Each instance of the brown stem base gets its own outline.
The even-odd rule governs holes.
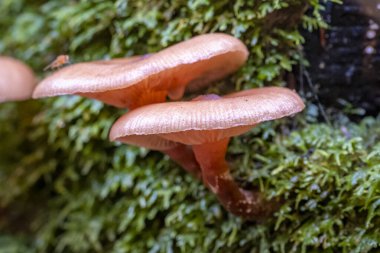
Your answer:
[[[225,139],[217,142],[193,146],[193,150],[196,158],[201,167],[204,184],[214,193],[215,193],[221,204],[230,212],[236,215],[249,219],[259,219],[268,216],[273,212],[276,205],[265,200],[261,193],[257,192],[252,192],[244,190],[239,187],[231,176],[227,162],[225,160],[225,155],[228,145],[229,139]]]

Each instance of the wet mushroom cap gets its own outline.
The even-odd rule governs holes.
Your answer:
[[[37,98],[71,94],[77,94],[101,100],[106,103],[119,107],[129,107],[129,101],[149,92],[156,92],[164,89],[171,99],[179,99],[183,94],[186,85],[196,86],[222,78],[232,73],[245,63],[248,56],[247,48],[241,41],[229,35],[216,33],[197,36],[184,42],[179,43],[153,54],[136,58],[126,62],[121,61],[93,62],[74,64],[56,72],[42,81],[35,90],[33,97]],[[141,92],[140,87],[146,90]]]
[[[34,89],[36,84],[36,79],[33,72],[27,65],[20,61],[10,57],[0,56],[0,102],[23,100],[31,98]]]
[[[239,135],[247,131],[258,123],[276,119],[292,115],[300,111],[304,108],[304,104],[300,97],[293,91],[285,88],[275,87],[269,87],[240,92],[223,97],[219,99],[201,100],[196,101],[163,103],[145,106],[132,111],[126,114],[116,121],[111,130],[110,135],[110,140],[116,140],[121,138],[125,141],[136,136],[141,136],[158,135],[169,140],[189,145],[196,145],[204,143],[214,142],[229,137]]]

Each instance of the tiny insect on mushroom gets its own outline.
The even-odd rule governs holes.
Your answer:
[[[271,213],[276,205],[266,201],[259,192],[249,191],[240,188],[235,182],[230,173],[228,165],[225,159],[225,155],[230,137],[242,134],[261,122],[272,120],[295,114],[304,108],[304,103],[296,93],[286,88],[272,87],[245,91],[232,94],[225,97],[214,95],[201,96],[192,101],[163,103],[145,106],[130,112],[118,119],[110,131],[110,140],[121,140],[125,142],[141,137],[157,136],[176,142],[191,145],[195,156],[202,170],[202,177],[205,184],[218,198],[221,203],[227,210],[236,215],[251,219],[256,219],[266,216]]]
[[[4,102],[11,101],[25,100],[31,98],[34,89],[37,82],[35,76],[33,72],[27,65],[20,61],[10,57],[0,56],[0,103]]]
[[[167,96],[175,100],[182,98],[187,85],[196,86],[220,79],[236,71],[240,66],[244,64],[248,56],[248,50],[241,41],[229,35],[216,33],[201,35],[174,45],[156,53],[123,61],[102,61],[74,64],[60,70],[49,76],[40,83],[33,94],[33,98],[40,98],[60,95],[75,94],[97,99],[117,107],[133,109],[148,104],[164,102]]]
[[[43,69],[45,71],[49,69],[56,69],[61,67],[66,64],[69,64],[70,62],[70,57],[67,55],[60,55],[56,57],[56,59]]]

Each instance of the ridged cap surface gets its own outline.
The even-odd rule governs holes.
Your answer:
[[[219,99],[163,103],[145,106],[129,112],[120,118],[113,126],[110,133],[110,140],[117,140],[122,137],[126,141],[128,136],[143,135],[158,135],[166,139],[190,145],[195,145],[219,140],[244,133],[258,123],[276,119],[291,115],[303,110],[304,104],[300,97],[293,91],[285,88],[275,87],[269,87],[239,92],[223,97]]]

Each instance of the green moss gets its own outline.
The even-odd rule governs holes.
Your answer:
[[[258,186],[268,197],[281,196],[286,202],[273,218],[259,223],[246,222],[225,212],[211,193],[199,182],[188,175],[165,156],[139,148],[108,142],[107,137],[110,125],[124,112],[95,101],[74,97],[63,97],[37,102],[4,104],[0,106],[0,207],[0,252],[82,252],[361,252],[375,252],[380,243],[380,209],[379,205],[380,187],[380,118],[365,118],[359,124],[340,119],[334,121],[334,127],[316,122],[312,104],[303,115],[293,119],[263,124],[245,135],[232,140],[227,157],[235,176],[244,187]],[[290,20],[285,26],[283,20],[292,19],[285,6],[298,9],[303,1],[255,1],[253,5],[245,1],[172,1],[70,1],[66,3],[55,1],[16,1],[2,0],[0,4],[0,29],[7,35],[0,40],[0,52],[15,55],[31,64],[38,72],[58,54],[68,53],[76,61],[114,57],[151,52],[197,34],[215,31],[231,33],[243,40],[250,48],[251,56],[245,68],[224,82],[236,84],[236,89],[258,86],[270,81],[279,84],[282,72],[303,61],[299,51],[303,39]],[[308,26],[324,25],[316,11],[313,17],[302,17]],[[308,1],[317,11],[322,7],[315,1]]]

